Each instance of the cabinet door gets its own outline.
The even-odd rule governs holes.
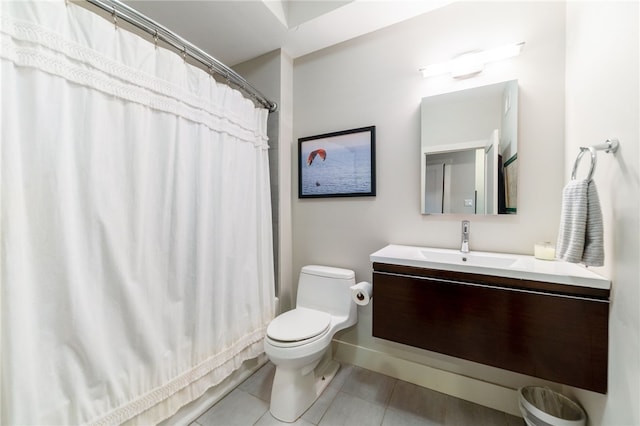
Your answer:
[[[516,289],[419,277],[374,272],[373,335],[385,339],[513,371],[606,394],[607,371],[608,305],[605,301]]]

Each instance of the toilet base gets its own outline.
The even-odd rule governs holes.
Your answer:
[[[276,370],[273,383],[270,406],[270,412],[277,419],[284,422],[295,422],[316,400],[332,380],[339,368],[339,364],[331,358],[331,351],[327,350],[314,369],[308,368],[289,370],[276,366]]]

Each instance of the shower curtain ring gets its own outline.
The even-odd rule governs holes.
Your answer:
[[[153,37],[154,43],[156,50],[158,47],[158,31],[156,28]]]
[[[182,56],[183,59],[186,63],[187,51],[187,47],[185,46],[183,47]]]
[[[117,11],[115,7],[114,6],[112,13],[113,20],[115,29],[117,30],[118,28],[117,15]]]

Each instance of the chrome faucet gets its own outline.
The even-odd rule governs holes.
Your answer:
[[[463,253],[468,253],[469,251],[469,241],[470,225],[470,221],[468,220],[463,220],[462,223],[461,243],[461,247],[460,251]]]

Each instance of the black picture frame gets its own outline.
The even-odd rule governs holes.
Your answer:
[[[359,128],[300,138],[298,140],[298,198],[351,197],[376,196],[375,149],[375,126]]]

